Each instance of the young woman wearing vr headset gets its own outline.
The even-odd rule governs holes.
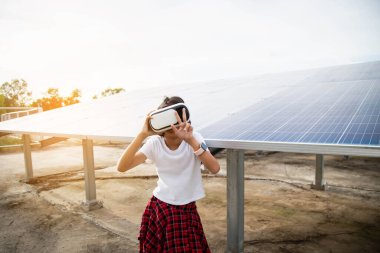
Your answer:
[[[155,163],[158,176],[157,187],[153,190],[153,195],[147,205],[142,217],[139,236],[140,252],[210,252],[195,202],[205,196],[200,168],[202,163],[212,173],[217,173],[220,168],[218,161],[212,155],[206,145],[203,138],[198,132],[194,131],[189,120],[189,113],[182,98],[174,96],[169,98],[165,98],[156,112],[151,113],[147,116],[143,127],[137,136],[123,153],[118,162],[117,167],[120,172],[124,172],[135,167],[149,159]],[[155,118],[160,118],[159,112],[168,111],[162,108],[169,108],[174,115],[174,122],[170,127],[163,127],[164,131],[152,127]],[[182,106],[182,112],[178,113],[176,105]],[[160,117],[167,120],[167,116]]]

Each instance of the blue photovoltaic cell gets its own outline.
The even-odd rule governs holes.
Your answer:
[[[223,140],[304,143],[370,145],[380,145],[380,63],[375,64],[331,68],[326,70],[322,70],[312,77],[305,80],[300,84],[290,88],[286,91],[246,108],[239,112],[221,120],[201,130],[206,139]]]

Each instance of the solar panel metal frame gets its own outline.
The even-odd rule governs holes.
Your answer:
[[[370,157],[380,157],[380,147],[370,146],[345,145],[339,144],[323,144],[301,143],[272,142],[258,142],[246,141],[226,140],[210,139],[206,139],[207,143],[210,147],[222,147],[228,149],[254,150],[267,151],[291,152],[292,153],[308,153],[315,154],[336,155],[359,156]]]

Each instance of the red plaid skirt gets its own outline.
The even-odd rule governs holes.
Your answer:
[[[153,196],[148,203],[143,215],[140,229],[140,233],[138,238],[140,242],[140,253],[159,253],[163,252],[168,253],[186,252],[201,253],[210,253],[199,215],[197,211],[195,201],[185,205],[174,205],[168,204],[160,200]]]

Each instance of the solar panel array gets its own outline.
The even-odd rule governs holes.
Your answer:
[[[206,139],[219,140],[230,140],[246,142],[276,142],[299,143],[334,144],[343,144],[367,146],[380,146],[380,62],[356,66],[352,65],[344,68],[333,68],[322,70],[283,92],[244,109],[202,129],[202,133]]]
[[[257,149],[257,143],[270,144],[274,142],[291,143],[349,144],[374,147],[379,148],[379,139],[380,61],[359,64],[336,66],[327,68],[284,73],[270,74],[236,79],[228,79],[169,86],[129,92],[85,103],[78,104],[21,118],[0,122],[0,132],[35,134],[39,135],[129,141],[138,133],[147,113],[157,107],[165,96],[179,95],[183,97],[190,110],[193,127],[204,135],[209,144],[215,147]],[[297,149],[287,147],[281,150],[300,151]],[[278,146],[272,146],[267,150],[280,150]],[[346,151],[331,152],[341,153]],[[374,151],[376,156],[378,151]]]

